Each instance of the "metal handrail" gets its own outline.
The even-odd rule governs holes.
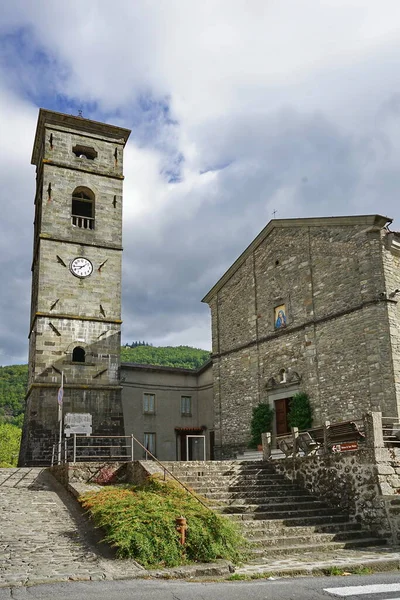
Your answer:
[[[145,452],[148,455],[164,470],[164,481],[166,473],[180,485],[201,504],[210,511],[213,510],[204,502],[203,502],[199,496],[182,482],[160,461],[137,439],[131,433],[131,436],[90,436],[78,435],[74,432],[74,460],[76,457],[76,448],[83,448],[89,446],[76,446],[76,438],[81,438],[85,439],[92,438],[102,438],[111,439],[115,438],[119,439],[124,438],[124,439],[128,438],[132,440],[131,447],[131,461],[133,461],[133,441],[135,441]],[[123,447],[127,448],[130,446],[95,446],[98,447],[108,448],[117,447]],[[119,457],[114,457],[104,456],[104,458],[117,458]],[[68,456],[64,456],[67,463],[68,461]],[[98,456],[98,458],[102,458],[102,456]]]
[[[182,482],[160,461],[149,451],[145,447],[141,442],[135,438],[132,433],[131,438],[136,442],[137,442],[140,447],[144,449],[146,453],[150,455],[153,460],[164,469],[164,479],[165,477],[165,473],[167,473],[178,483],[191,495],[203,505],[206,509],[213,510],[205,503],[189,488]]]

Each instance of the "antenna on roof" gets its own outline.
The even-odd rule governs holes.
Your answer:
[[[272,212],[272,213],[274,220],[277,212],[277,211],[275,208]]]

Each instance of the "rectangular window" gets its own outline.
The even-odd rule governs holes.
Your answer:
[[[143,412],[146,414],[155,414],[155,394],[145,393],[143,397]]]
[[[152,432],[145,432],[144,435],[144,444],[143,444],[148,451],[153,455],[155,456],[156,448],[156,434]],[[147,454],[146,452],[145,455]]]
[[[192,410],[192,398],[189,396],[181,396],[181,415],[187,416],[191,416]]]

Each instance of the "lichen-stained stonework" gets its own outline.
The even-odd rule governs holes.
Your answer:
[[[276,400],[290,397],[299,390],[309,394],[316,426],[326,420],[336,421],[359,418],[368,410],[382,410],[384,416],[398,417],[400,398],[400,317],[399,312],[400,288],[400,235],[389,232],[387,226],[392,220],[378,215],[367,216],[272,220],[203,300],[210,305],[212,318],[216,457],[230,457],[249,443],[252,409],[261,402],[268,402],[274,409]],[[284,305],[286,312],[286,325],[276,328],[276,308]],[[397,288],[399,293],[391,296]]]
[[[31,163],[36,164],[36,182],[31,314],[29,341],[29,385],[26,402],[25,418],[20,455],[20,466],[50,464],[53,444],[57,442],[59,429],[57,395],[62,373],[64,377],[64,395],[63,412],[90,413],[93,419],[93,435],[124,435],[120,379],[122,218],[123,150],[130,130],[50,111],[40,110]],[[71,267],[72,261],[79,257],[90,261],[93,269],[89,277],[74,276]],[[72,200],[83,189],[91,200],[90,212]],[[75,360],[74,348],[80,348],[85,360]],[[76,220],[75,210],[82,216]]]

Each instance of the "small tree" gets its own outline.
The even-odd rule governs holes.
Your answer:
[[[8,423],[0,424],[0,466],[7,467],[17,466],[20,443],[22,430],[20,428]]]
[[[297,427],[301,430],[312,428],[312,407],[311,407],[308,395],[304,392],[299,392],[290,399],[289,406],[288,423],[290,427]]]
[[[251,424],[251,438],[250,447],[255,448],[262,443],[261,440],[261,434],[267,432],[271,431],[273,415],[275,411],[267,404],[261,403],[253,409]]]

